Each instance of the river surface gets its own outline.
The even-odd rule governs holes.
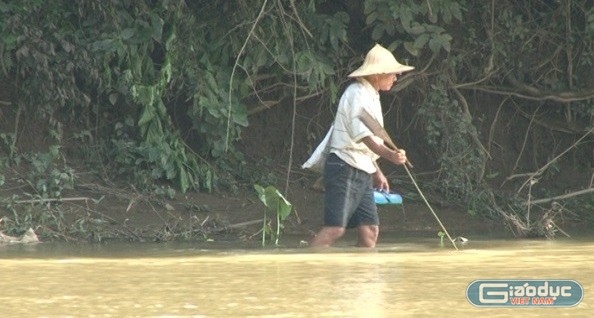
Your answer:
[[[298,240],[290,247],[264,249],[232,242],[218,242],[187,244],[104,244],[100,245],[52,243],[0,246],[0,317],[548,317],[594,317],[594,237],[547,240],[534,240],[475,238],[455,252],[452,246],[439,247],[439,238],[418,238],[386,237],[384,233],[378,248],[372,251],[349,247],[349,240],[344,240],[336,247],[320,251],[299,247]],[[471,282],[483,279],[568,279],[577,281],[583,287],[584,297],[577,306],[566,308],[485,308],[471,305],[466,297],[466,289]]]

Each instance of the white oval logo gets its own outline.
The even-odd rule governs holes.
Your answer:
[[[580,303],[583,298],[584,294],[582,286],[576,281],[572,280],[541,280],[528,279],[524,280],[476,280],[469,284],[466,291],[466,295],[469,302],[474,305],[480,307],[573,307]]]

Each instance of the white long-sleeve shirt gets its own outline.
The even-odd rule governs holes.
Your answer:
[[[380,143],[384,143],[381,139],[373,134],[365,124],[359,118],[363,108],[383,126],[383,117],[379,94],[367,80],[360,78],[356,81],[349,85],[341,97],[338,107],[330,143],[331,147],[330,152],[335,154],[351,166],[371,174],[376,172],[377,169],[374,163],[379,157],[368,148],[361,140],[369,135]]]

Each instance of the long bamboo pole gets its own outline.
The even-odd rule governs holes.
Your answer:
[[[396,146],[387,132],[376,119],[371,116],[366,110],[363,110],[359,117],[364,124],[371,130],[373,134],[381,138],[389,147],[395,151],[400,152],[400,149]],[[451,242],[456,250],[458,249],[454,241],[432,207],[419,187],[416,181],[410,171],[408,166],[412,167],[412,164],[407,160],[406,164],[403,166],[408,175],[416,189],[431,212],[448,238]]]

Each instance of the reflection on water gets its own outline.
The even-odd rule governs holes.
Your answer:
[[[594,286],[594,244],[590,239],[549,241],[539,240],[473,240],[460,251],[436,246],[435,239],[419,238],[409,242],[385,240],[375,251],[364,251],[344,246],[323,251],[295,248],[264,250],[254,248],[238,250],[223,249],[224,244],[216,246],[135,244],[127,245],[88,245],[42,244],[30,246],[0,246],[1,317],[312,317],[508,317],[512,316],[537,317],[549,316],[590,317],[594,298],[591,293]],[[584,299],[576,308],[477,308],[466,302],[465,291],[469,283],[477,279],[575,279],[584,287]]]

